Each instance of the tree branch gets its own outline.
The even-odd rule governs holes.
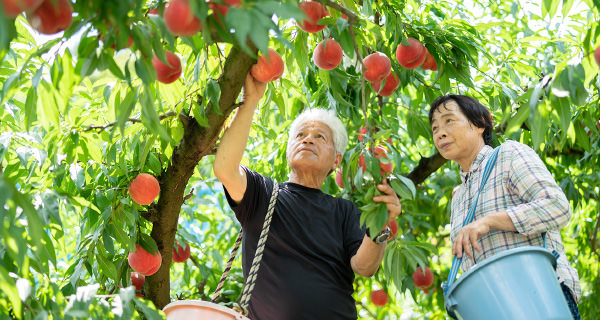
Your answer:
[[[91,125],[89,126],[84,130],[85,132],[93,130],[98,130],[98,133],[104,131],[104,130],[117,124],[117,122],[116,121],[103,125]],[[173,117],[177,114],[173,111],[169,111],[165,113],[160,115],[159,116],[159,120],[162,120],[168,118]],[[130,118],[126,121],[134,123],[140,123],[143,121],[140,119],[134,118]]]
[[[335,2],[327,0],[322,0],[321,3],[338,11],[344,14],[348,17],[348,23],[352,25],[358,24],[359,20],[357,15],[352,11],[345,7]]]
[[[430,175],[437,170],[448,161],[437,152],[429,158],[425,157],[421,158],[418,165],[409,173],[407,177],[416,185],[420,184]]]

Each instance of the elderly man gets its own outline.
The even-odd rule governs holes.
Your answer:
[[[456,162],[462,169],[460,173],[462,183],[453,195],[451,210],[451,239],[453,243],[452,252],[460,258],[466,253],[461,267],[464,273],[476,264],[503,251],[523,246],[541,246],[545,243],[546,247],[559,253],[557,272],[565,298],[575,319],[580,319],[576,302],[580,294],[579,278],[576,270],[569,265],[561,238],[560,229],[567,224],[571,213],[568,200],[539,157],[529,146],[509,140],[501,144],[495,166],[479,198],[473,222],[461,227],[470,206],[475,200],[485,166],[494,150],[491,146],[493,125],[490,111],[476,100],[470,97],[461,95],[447,95],[438,98],[432,103],[429,116],[435,146],[444,158]]]
[[[318,108],[302,114],[292,122],[287,150],[287,161],[290,168],[289,181],[278,184],[280,189],[261,265],[248,309],[250,318],[279,320],[302,319],[357,319],[357,314],[354,300],[352,296],[354,273],[368,277],[376,272],[383,257],[389,230],[377,231],[372,240],[359,225],[359,212],[355,205],[349,201],[324,194],[320,189],[326,178],[340,163],[348,140],[346,132],[341,122],[333,113]],[[258,82],[248,75],[244,87],[244,99],[228,129],[223,136],[214,160],[213,171],[224,187],[228,201],[244,231],[242,255],[244,275],[247,277],[266,214],[269,198],[274,184],[273,180],[240,165],[249,134],[254,112],[265,91],[266,84]],[[373,197],[374,201],[386,203],[390,220],[398,216],[401,210],[399,200],[391,187],[385,181],[377,187],[384,195]]]

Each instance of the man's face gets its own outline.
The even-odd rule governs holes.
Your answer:
[[[288,150],[287,159],[289,166],[296,170],[301,170],[307,172],[313,171],[317,174],[327,173],[336,168],[341,160],[341,155],[336,155],[333,139],[333,134],[331,129],[325,124],[319,121],[310,121],[302,124],[295,136],[291,138]]]
[[[450,100],[441,105],[434,111],[431,124],[433,133],[434,144],[442,156],[446,159],[455,161],[462,166],[461,160],[469,159],[480,145],[480,140],[483,141],[483,134],[484,128],[478,128],[470,122],[460,109],[457,103],[453,100]]]

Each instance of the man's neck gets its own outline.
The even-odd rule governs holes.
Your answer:
[[[287,181],[294,183],[307,187],[311,188],[320,189],[323,184],[325,177],[320,176],[316,176],[313,174],[304,174],[301,172],[294,170],[290,174],[290,179]]]

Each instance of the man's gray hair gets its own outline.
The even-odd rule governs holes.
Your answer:
[[[292,123],[290,128],[287,148],[286,153],[289,153],[289,149],[292,140],[296,135],[299,130],[304,123],[312,121],[318,121],[323,123],[329,127],[333,134],[333,141],[336,153],[344,154],[348,143],[348,136],[345,128],[341,121],[337,116],[334,110],[318,108],[313,109],[308,109],[302,112]]]

